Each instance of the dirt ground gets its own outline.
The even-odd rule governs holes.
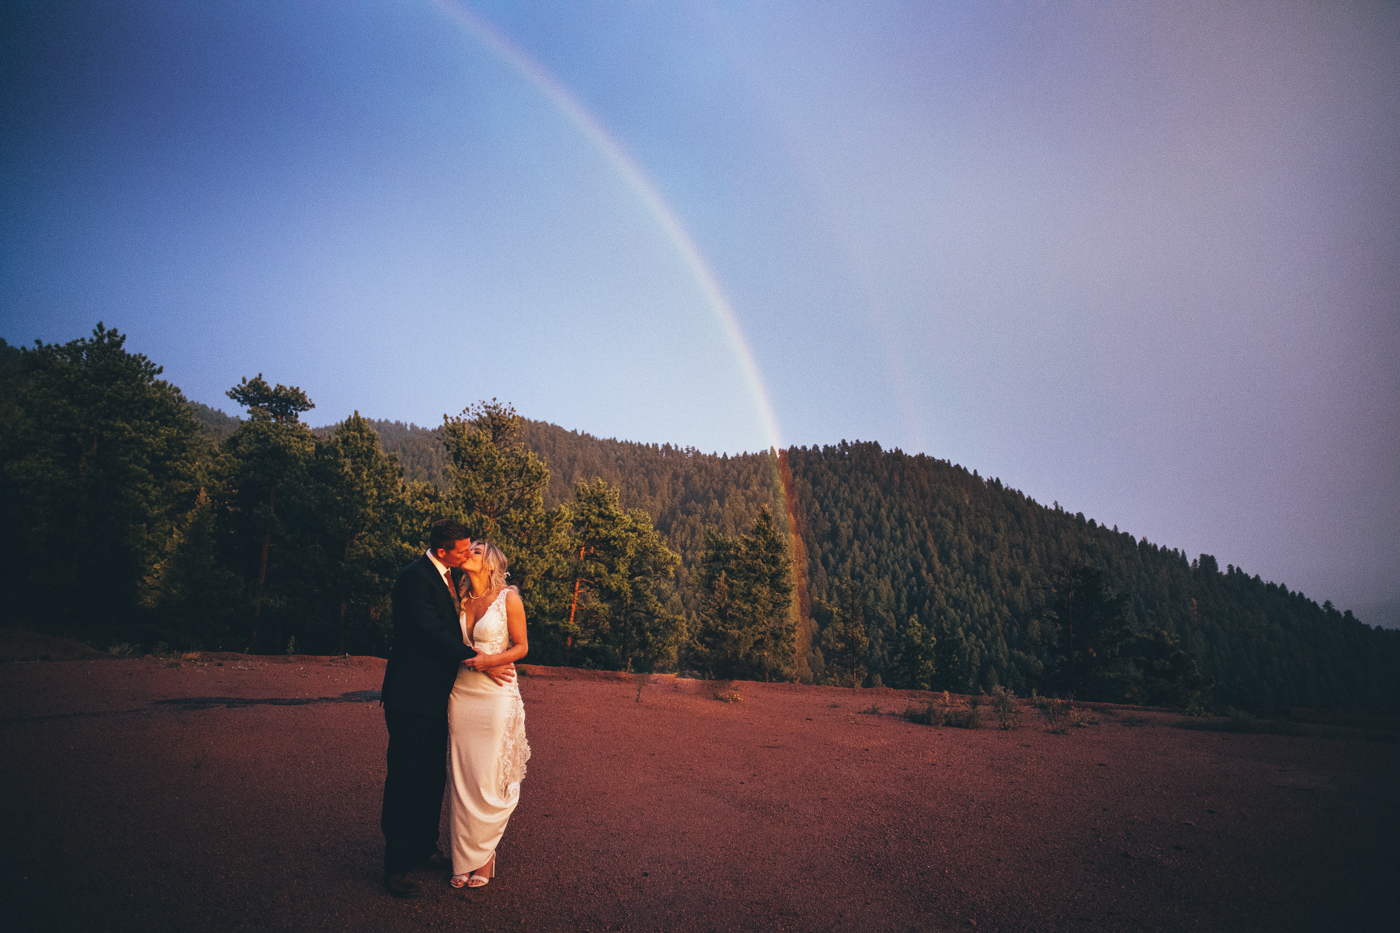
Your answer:
[[[1085,931],[1356,931],[1396,929],[1399,744],[1385,741],[1186,731],[1175,713],[1095,709],[1084,726],[1053,734],[1032,709],[1013,731],[920,726],[894,715],[929,698],[917,693],[738,683],[719,701],[716,683],[526,667],[521,681],[533,754],[519,806],[501,846],[499,877],[484,889],[453,891],[443,875],[421,874],[425,895],[401,902],[381,890],[378,818],[387,736],[376,698],[384,665],[379,659],[223,657],[0,663],[0,895],[9,930],[391,931],[432,929],[561,931],[928,930]]]

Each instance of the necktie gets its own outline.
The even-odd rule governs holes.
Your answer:
[[[444,572],[444,577],[455,602],[459,598],[457,590],[451,576],[451,570],[449,569]]]

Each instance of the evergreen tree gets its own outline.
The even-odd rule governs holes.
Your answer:
[[[568,517],[562,508],[545,509],[544,494],[551,474],[542,460],[522,444],[522,421],[510,406],[493,401],[469,407],[461,416],[445,419],[444,438],[448,452],[450,485],[443,502],[451,516],[462,522],[474,538],[488,540],[499,546],[510,564],[510,582],[519,587],[530,624],[540,626],[561,601],[562,577],[557,568],[565,553],[564,527]]]
[[[1044,615],[1059,626],[1064,654],[1060,678],[1062,686],[1069,696],[1102,700],[1119,699],[1126,691],[1132,669],[1120,663],[1120,649],[1133,635],[1128,599],[1113,592],[1106,584],[1102,570],[1081,563],[1059,569],[1052,577],[1051,588],[1052,600]]]
[[[711,530],[707,535],[699,588],[699,626],[693,640],[697,661],[722,679],[794,676],[794,650],[795,632],[790,613],[792,589],[786,542],[778,530],[771,512],[764,506],[752,530],[738,540]]]
[[[922,625],[916,615],[910,615],[905,623],[902,635],[899,656],[900,678],[896,685],[908,689],[931,690],[936,672],[937,639],[933,631]]]
[[[279,384],[274,387],[268,385],[260,373],[252,381],[246,377],[226,393],[228,397],[249,410],[252,417],[265,419],[280,424],[298,423],[302,414],[316,406],[299,387],[287,387]]]
[[[330,570],[330,583],[335,621],[335,653],[344,655],[349,644],[361,650],[386,646],[388,631],[388,596],[397,573],[414,555],[403,536],[410,514],[400,473],[394,457],[381,451],[376,433],[358,412],[337,426],[329,441],[318,445],[310,467],[315,485],[316,514],[323,530],[322,542]],[[359,637],[351,639],[347,634],[351,615],[356,620]]]
[[[161,367],[125,349],[125,336],[98,323],[91,337],[61,344],[43,344],[6,354],[9,369],[0,416],[0,525],[0,594],[11,615],[37,626],[104,637],[130,631],[138,616],[138,586],[164,554],[167,538],[198,495],[208,449],[180,391],[159,378]]]
[[[1134,635],[1124,646],[1123,653],[1132,666],[1132,674],[1120,696],[1113,698],[1141,705],[1166,706],[1197,710],[1203,709],[1207,685],[1194,657],[1179,647],[1179,638],[1161,629]]]
[[[573,586],[566,631],[571,648],[575,637],[590,666],[644,670],[673,669],[683,630],[682,619],[665,609],[656,592],[657,585],[672,574],[680,559],[659,538],[648,515],[640,509],[622,511],[616,490],[601,479],[592,484],[576,483],[574,503],[569,510],[569,574]]]
[[[256,543],[256,555],[253,561],[254,594],[247,650],[256,653],[264,617],[271,611],[295,620],[314,610],[316,595],[308,591],[323,579],[324,566],[307,560],[316,556],[296,547],[306,543],[301,522],[287,522],[279,512],[279,495],[297,505],[305,501],[306,467],[316,444],[311,431],[299,419],[300,413],[315,407],[300,388],[268,385],[261,374],[251,380],[245,378],[226,395],[249,409],[249,420],[237,427],[224,446],[235,462],[230,491],[235,520],[235,537],[243,542],[240,548],[247,555],[251,541]],[[283,572],[276,585],[269,591],[268,582],[274,542],[278,543]]]
[[[823,623],[821,638],[828,682],[840,686],[861,687],[867,676],[866,658],[870,647],[865,618],[866,605],[860,590],[850,580],[844,580],[836,586],[837,600],[833,604],[817,599],[815,608]]]
[[[222,531],[215,501],[201,488],[194,505],[177,524],[160,559],[142,581],[140,596],[143,607],[150,611],[150,624],[144,639],[149,645],[161,642],[183,649],[222,649],[232,645],[239,634],[239,625],[251,612],[249,592],[238,575],[229,569],[220,540]]]

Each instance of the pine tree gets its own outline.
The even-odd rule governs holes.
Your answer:
[[[657,595],[656,586],[672,574],[680,558],[660,540],[647,513],[639,509],[622,511],[616,489],[600,479],[591,484],[576,483],[574,502],[569,510],[568,545],[570,558],[566,565],[572,586],[566,633],[568,649],[578,645],[590,663],[606,667],[645,670],[674,667],[683,621],[664,607]]]
[[[933,632],[922,625],[916,615],[910,615],[906,622],[901,637],[899,656],[899,667],[901,675],[901,686],[908,689],[930,690],[936,673],[936,651],[937,639]]]
[[[528,618],[540,623],[559,602],[562,577],[557,566],[565,554],[564,528],[568,516],[562,508],[546,509],[543,499],[551,474],[542,460],[522,444],[522,420],[511,407],[494,400],[469,407],[461,416],[445,419],[443,434],[448,453],[450,484],[442,502],[446,515],[462,522],[473,538],[491,541],[507,556],[511,583],[519,587]]]
[[[162,557],[143,579],[140,593],[142,606],[151,612],[151,629],[147,632],[151,644],[161,642],[187,649],[222,649],[236,637],[238,624],[251,609],[247,591],[238,575],[227,566],[220,543],[221,532],[215,501],[201,488],[194,505],[177,524],[168,540]]]
[[[33,625],[102,634],[130,629],[138,617],[138,586],[164,554],[166,540],[197,497],[209,448],[179,389],[158,378],[163,370],[144,356],[126,351],[125,336],[98,323],[91,337],[62,344],[37,344],[7,355],[10,369],[0,410],[0,525],[0,595],[13,617],[29,617]],[[75,585],[75,567],[55,556],[75,547],[91,549],[99,558],[82,562],[82,586]]]
[[[305,469],[315,447],[314,437],[298,416],[315,406],[299,387],[269,386],[260,374],[252,380],[246,378],[226,393],[231,399],[248,408],[250,419],[236,429],[224,446],[237,462],[232,480],[234,498],[241,517],[241,534],[257,542],[253,607],[247,651],[257,652],[263,617],[269,611],[277,611],[296,603],[305,587],[320,579],[316,573],[318,567],[295,566],[305,555],[292,544],[299,529],[279,514],[279,495],[296,499],[305,492]],[[267,584],[274,541],[287,545],[288,574],[270,592]],[[298,616],[309,607],[303,604],[289,615]]]
[[[721,678],[793,677],[795,632],[790,613],[792,588],[786,542],[778,530],[771,512],[764,506],[751,532],[738,539],[710,530],[707,534],[699,584],[698,629],[693,640],[697,661]]]
[[[857,586],[847,579],[840,582],[836,587],[837,601],[833,604],[822,602],[819,610],[828,620],[822,630],[821,642],[827,666],[827,680],[837,685],[860,688],[867,677],[866,655],[871,645],[865,622],[865,599]]]
[[[357,412],[337,426],[329,441],[318,445],[311,466],[316,518],[320,525],[320,539],[329,569],[330,593],[334,617],[334,644],[337,655],[346,653],[348,647],[379,647],[387,636],[386,604],[396,573],[414,554],[402,537],[410,515],[396,459],[382,451],[372,426]],[[352,610],[361,622],[362,638],[352,641],[347,634]]]

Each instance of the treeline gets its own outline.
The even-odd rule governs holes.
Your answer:
[[[387,595],[397,570],[422,549],[430,520],[452,516],[502,546],[526,603],[534,662],[637,670],[694,669],[710,675],[978,692],[1002,685],[1018,692],[1183,706],[1400,706],[1400,633],[1377,629],[1206,555],[1188,557],[1031,499],[946,461],[860,443],[733,456],[597,438],[521,417],[493,400],[433,428],[355,417],[317,430],[301,421],[312,401],[297,389],[249,378],[229,390],[243,417],[186,401],[149,360],[124,349],[124,337],[99,325],[90,339],[18,350],[0,343],[0,592],[8,622],[103,641],[270,652],[385,653],[391,628]]]
[[[783,514],[783,496],[776,461],[771,453],[710,456],[692,448],[599,439],[547,423],[521,418],[521,442],[549,466],[549,481],[544,497],[546,508],[556,508],[572,500],[576,484],[601,480],[618,491],[621,508],[644,510],[662,537],[681,557],[674,575],[658,583],[658,595],[669,611],[683,617],[691,628],[697,623],[698,602],[695,597],[708,530],[733,538],[752,530],[764,508],[777,517]],[[444,490],[448,485],[448,458],[442,428],[430,429],[400,422],[370,421],[386,451],[395,455],[407,479],[426,482]]]
[[[742,534],[725,534],[736,522],[725,510],[705,510],[703,592],[673,579],[681,559],[658,533],[648,512],[621,499],[618,488],[597,477],[579,478],[562,494],[543,460],[524,444],[529,423],[496,401],[473,406],[434,431],[354,416],[330,428],[311,429],[301,417],[315,405],[300,389],[246,377],[226,394],[247,414],[239,418],[186,400],[148,358],[125,351],[125,337],[99,324],[91,338],[18,350],[0,342],[0,517],[8,532],[0,546],[0,591],[7,622],[112,643],[286,653],[385,653],[392,633],[389,592],[398,570],[424,549],[427,527],[438,518],[454,518],[504,551],[528,612],[532,661],[645,671],[691,666],[731,675],[794,676],[786,540],[769,510],[757,509]],[[382,441],[405,456],[410,477]],[[745,659],[751,649],[764,659],[751,667]],[[687,618],[687,594],[698,602]]]
[[[753,525],[761,508],[793,516],[799,541],[791,623],[795,636],[794,672],[803,679],[975,692],[1000,684],[1018,692],[1182,706],[1227,704],[1254,710],[1299,706],[1400,706],[1400,632],[1380,629],[1229,565],[1222,573],[1213,555],[1190,557],[1053,506],[1043,506],[1014,490],[946,461],[862,443],[785,450],[777,463],[769,453],[727,457],[670,447],[598,439],[541,422],[526,422],[525,443],[551,466],[550,503],[562,502],[576,480],[606,479],[630,507],[644,508],[682,561],[676,580],[668,583],[668,605],[695,625],[707,525],[733,535]],[[420,428],[400,435],[419,448],[418,462],[433,463],[440,432]]]
[[[808,559],[808,580],[817,617],[845,605],[869,641],[861,660],[869,675],[889,684],[973,692],[1002,684],[1016,691],[1176,705],[1227,704],[1259,710],[1296,706],[1400,707],[1400,632],[1373,628],[1344,613],[1229,565],[1222,573],[1213,555],[1187,556],[1054,507],[1042,506],[1013,489],[940,459],[882,450],[877,443],[788,449],[797,525]],[[810,666],[819,674],[826,666],[820,637]]]

